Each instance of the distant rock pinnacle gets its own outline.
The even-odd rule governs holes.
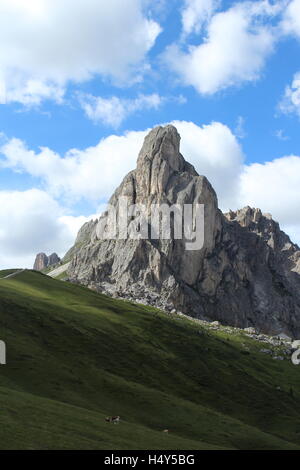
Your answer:
[[[47,268],[53,266],[57,265],[61,260],[56,253],[51,254],[49,257],[44,253],[39,253],[36,257],[33,269],[37,271],[42,271]]]

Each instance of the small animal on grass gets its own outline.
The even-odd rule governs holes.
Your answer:
[[[169,431],[170,430],[166,429],[161,432],[165,433],[169,433]]]
[[[113,416],[111,417],[106,417],[105,420],[107,423],[119,424],[120,420],[120,416]]]

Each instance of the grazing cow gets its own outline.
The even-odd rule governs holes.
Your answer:
[[[107,423],[119,424],[120,420],[120,416],[113,416],[111,417],[106,417],[105,420]]]

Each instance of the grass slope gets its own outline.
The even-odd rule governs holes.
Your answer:
[[[7,449],[281,449],[300,449],[300,370],[289,361],[275,361],[260,352],[258,343],[241,334],[229,335],[224,332],[216,332],[180,317],[170,317],[153,309],[106,297],[81,287],[49,278],[37,272],[26,271],[13,278],[0,280],[0,338],[7,343],[7,366],[0,366],[0,449]],[[105,416],[119,414],[123,420],[120,425],[105,424]],[[169,435],[161,432],[166,428],[170,430]],[[250,353],[245,351],[244,344],[250,349]]]
[[[0,279],[2,279],[9,275],[10,275],[16,272],[17,271],[19,270],[15,269],[7,269],[9,270],[4,270],[0,271]]]

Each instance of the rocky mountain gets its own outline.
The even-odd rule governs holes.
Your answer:
[[[138,157],[137,168],[126,176],[109,201],[118,215],[120,198],[127,197],[130,204],[143,204],[139,218],[134,214],[130,217],[129,232],[137,232],[142,220],[149,221],[151,207],[155,204],[180,205],[189,204],[196,208],[196,204],[204,204],[204,243],[200,249],[190,251],[186,249],[187,238],[177,239],[173,232],[171,239],[159,239],[153,236],[149,239],[103,239],[103,233],[110,225],[109,212],[104,213],[100,219],[84,226],[81,230],[75,245],[69,252],[66,261],[70,261],[68,273],[70,280],[117,297],[124,297],[170,310],[174,309],[196,317],[208,320],[218,320],[225,324],[241,327],[254,327],[263,333],[276,334],[283,333],[294,336],[300,335],[300,250],[280,228],[270,215],[249,207],[224,215],[218,208],[217,195],[205,176],[199,176],[192,165],[185,161],[180,152],[180,136],[173,126],[154,128],[146,138]],[[194,213],[193,226],[198,222]]]
[[[54,253],[49,256],[48,256],[44,253],[39,253],[36,257],[33,269],[37,271],[42,271],[52,266],[56,266],[61,260],[56,253]]]

